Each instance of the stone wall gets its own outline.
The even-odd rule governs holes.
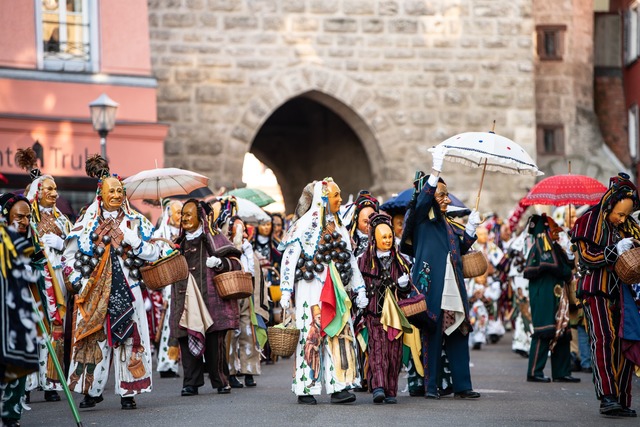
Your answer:
[[[242,160],[263,124],[277,108],[296,96],[309,96],[339,114],[358,136],[366,153],[374,181],[371,190],[384,197],[410,186],[415,169],[430,170],[431,157],[426,148],[462,131],[487,131],[496,120],[496,132],[517,141],[535,158],[536,110],[533,45],[533,0],[490,1],[480,0],[149,0],[152,64],[158,83],[158,120],[172,124],[165,148],[166,164],[195,170],[212,177],[212,187],[241,185]],[[533,183],[533,179],[489,173],[486,178],[480,208],[506,213]],[[481,172],[446,162],[443,175],[455,195],[473,205]]]
[[[618,166],[610,151],[603,149],[604,139],[594,109],[594,76],[593,41],[594,25],[593,2],[580,0],[534,0],[534,20],[537,25],[566,25],[566,31],[563,38],[564,52],[562,60],[556,61],[544,61],[539,59],[536,52],[536,76],[535,81],[536,103],[536,119],[538,124],[563,123],[565,151],[564,156],[551,156],[539,154],[537,158],[538,166],[548,174],[566,174],[569,169],[568,164],[571,160],[571,173],[584,174],[597,178],[604,183],[608,183],[608,178],[618,172]]]

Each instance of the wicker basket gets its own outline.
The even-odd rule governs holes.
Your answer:
[[[640,247],[636,247],[629,250],[620,255],[615,265],[615,272],[624,283],[631,284],[640,283]]]
[[[253,295],[253,280],[251,274],[240,270],[216,274],[213,280],[219,295],[223,299],[240,299],[249,297]]]
[[[484,275],[488,268],[487,260],[482,252],[476,251],[469,251],[468,253],[462,256],[462,260],[463,274],[464,278],[472,278]]]
[[[140,268],[141,275],[146,287],[152,290],[157,290],[171,284],[184,280],[188,277],[188,265],[185,257],[176,250],[169,255],[149,265]],[[173,247],[173,243],[166,239],[152,239],[165,241]]]
[[[267,332],[269,345],[273,354],[284,357],[289,357],[293,355],[297,346],[300,334],[300,330],[292,326],[283,328],[281,327],[268,327]]]
[[[423,294],[417,294],[417,295],[408,299],[402,300],[398,300],[398,304],[404,315],[408,318],[412,316],[427,312],[427,306],[425,298]]]
[[[145,376],[146,372],[143,362],[139,355],[137,353],[133,353],[131,357],[130,362],[127,367],[130,372],[135,379],[139,379]]]

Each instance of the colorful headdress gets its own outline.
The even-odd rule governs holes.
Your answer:
[[[377,199],[373,197],[369,191],[365,190],[361,190],[358,194],[354,203],[354,207],[355,207],[351,223],[348,228],[351,235],[353,236],[357,227],[359,214],[366,207],[371,207],[376,213],[379,212],[379,203]]]

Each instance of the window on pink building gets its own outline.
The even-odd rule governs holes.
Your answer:
[[[95,58],[91,58],[97,50],[92,42],[93,36],[91,25],[92,18],[91,7],[96,3],[88,0],[36,0],[38,15],[39,44],[38,48],[40,69],[57,71],[92,71]]]

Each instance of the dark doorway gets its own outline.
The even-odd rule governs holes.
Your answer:
[[[264,124],[256,136],[250,150],[259,160],[273,170],[281,187],[287,214],[293,212],[303,187],[309,182],[331,176],[337,182],[342,191],[342,198],[346,202],[350,194],[356,195],[359,190],[370,188],[373,182],[371,167],[367,155],[359,138],[350,126],[337,114],[326,106],[308,98],[301,96],[292,99],[277,109]]]

